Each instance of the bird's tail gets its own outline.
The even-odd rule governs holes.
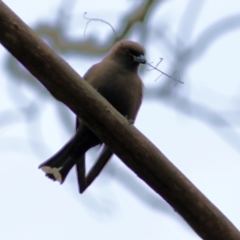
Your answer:
[[[90,133],[91,134],[82,134],[82,132],[81,131],[77,131],[73,138],[60,150],[53,156],[49,159],[41,164],[39,167],[41,170],[45,172],[46,176],[55,181],[57,180],[58,182],[63,183],[66,177],[71,169],[75,164],[80,157],[89,149],[94,146],[98,144],[98,140],[96,136]]]

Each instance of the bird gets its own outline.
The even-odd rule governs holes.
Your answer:
[[[143,83],[138,73],[139,65],[146,63],[145,50],[143,46],[136,42],[128,40],[121,40],[114,44],[107,55],[98,63],[93,65],[82,78],[94,88],[120,113],[132,123],[134,123],[142,101],[143,91]],[[77,117],[76,126],[76,131],[73,137],[54,155],[38,166],[45,174],[49,178],[62,184],[65,180],[70,170],[76,165],[79,189],[81,194],[93,181],[111,157],[114,154],[106,144],[96,163],[89,172],[87,177],[85,174],[85,153],[91,148],[97,145],[103,144],[101,140],[87,127],[80,117]]]

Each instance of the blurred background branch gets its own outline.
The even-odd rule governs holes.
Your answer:
[[[209,105],[198,102],[190,98],[191,90],[191,81],[187,77],[186,72],[190,65],[199,60],[203,54],[219,37],[240,28],[240,14],[233,15],[223,18],[208,26],[193,41],[193,32],[206,1],[189,1],[180,20],[176,37],[170,28],[164,16],[159,16],[157,23],[151,24],[151,16],[160,9],[164,1],[146,0],[130,6],[127,13],[122,14],[117,21],[121,24],[115,29],[120,39],[129,38],[133,33],[137,33],[142,44],[147,44],[151,34],[155,37],[155,45],[168,53],[172,62],[170,67],[165,71],[169,74],[174,73],[185,82],[184,87],[179,84],[174,87],[175,82],[164,77],[153,85],[146,84],[144,101],[157,101],[163,103],[184,115],[194,117],[208,126],[234,149],[240,152],[240,136],[235,127],[239,125],[239,99],[227,99],[232,105],[231,109],[222,109],[215,111]],[[8,94],[15,104],[16,108],[0,111],[0,129],[23,121],[28,122],[26,131],[32,151],[41,156],[42,151],[51,153],[41,134],[41,115],[48,103],[53,101],[52,96],[10,55],[5,56],[5,66],[10,80],[8,84]],[[104,56],[109,49],[117,40],[110,28],[104,42],[99,40],[98,35],[94,34],[94,27],[88,28],[86,37],[81,36],[75,37],[70,36],[69,29],[72,18],[72,12],[77,1],[63,1],[56,16],[54,21],[45,20],[35,25],[33,30],[48,43],[51,47],[65,58],[72,56],[79,58],[88,58],[92,61],[98,56]],[[106,178],[114,178],[145,204],[150,207],[171,214],[170,208],[165,203],[158,200],[154,193],[150,193],[144,185],[136,181],[135,177],[123,168],[114,171],[116,163],[112,162],[106,167],[104,173]],[[66,107],[56,102],[55,106],[61,126],[71,135],[74,131],[74,118]],[[220,102],[226,100],[222,95],[210,91],[209,95],[214,95]],[[145,76],[150,72],[141,70],[141,74]],[[96,17],[92,13],[88,13],[88,17]],[[37,138],[39,142],[33,141],[32,138]],[[25,92],[32,92],[30,96]],[[100,26],[104,23],[96,23]],[[152,56],[148,56],[150,62]],[[30,124],[34,119],[34,125]],[[83,17],[80,21],[85,21]],[[159,49],[159,59],[161,54]]]

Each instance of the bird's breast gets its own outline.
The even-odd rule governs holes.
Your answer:
[[[110,103],[123,115],[133,120],[134,120],[141,103],[142,95],[142,84],[141,80],[138,75],[135,71],[132,72],[128,70],[123,69],[122,67],[115,64],[108,63],[96,65],[88,74],[87,78],[88,77],[87,81]]]

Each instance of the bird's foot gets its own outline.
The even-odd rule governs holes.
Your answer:
[[[134,124],[134,120],[133,119],[129,119],[127,115],[123,116],[128,120],[130,124]]]

